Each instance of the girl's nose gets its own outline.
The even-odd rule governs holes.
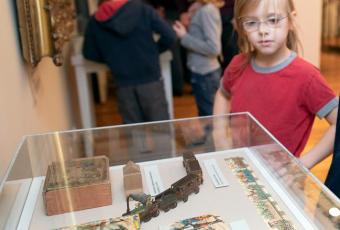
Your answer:
[[[258,26],[258,29],[259,33],[264,34],[268,33],[268,27],[265,22],[260,22]]]

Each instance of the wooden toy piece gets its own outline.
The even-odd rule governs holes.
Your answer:
[[[123,169],[124,187],[125,192],[125,196],[127,197],[131,194],[136,193],[142,193],[143,191],[143,186],[141,173],[140,168],[138,165],[131,161],[129,161]]]
[[[96,157],[81,158],[63,162],[54,162],[48,166],[48,169],[43,190],[43,195],[46,212],[47,215],[53,215],[103,206],[112,204],[111,185],[109,175],[109,162],[107,157],[103,156]]]

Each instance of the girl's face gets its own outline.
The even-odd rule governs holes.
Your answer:
[[[280,59],[285,57],[289,51],[287,47],[287,38],[290,27],[288,16],[287,4],[285,0],[261,0],[256,4],[251,4],[247,6],[241,18],[242,26],[248,40],[253,46],[256,52],[256,57],[261,57],[265,58],[268,57],[272,59]]]

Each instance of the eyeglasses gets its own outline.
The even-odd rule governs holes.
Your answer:
[[[243,27],[245,31],[249,32],[253,32],[258,30],[259,29],[261,24],[263,23],[267,26],[271,28],[273,28],[277,27],[279,23],[283,20],[288,17],[288,15],[286,16],[272,16],[264,20],[254,19],[244,18],[246,17],[241,18]]]

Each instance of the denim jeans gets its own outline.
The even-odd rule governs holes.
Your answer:
[[[221,70],[219,67],[218,69],[204,75],[192,72],[191,73],[191,82],[199,114],[199,116],[205,116],[212,115],[213,111],[213,105],[216,92],[219,87],[221,74]]]

